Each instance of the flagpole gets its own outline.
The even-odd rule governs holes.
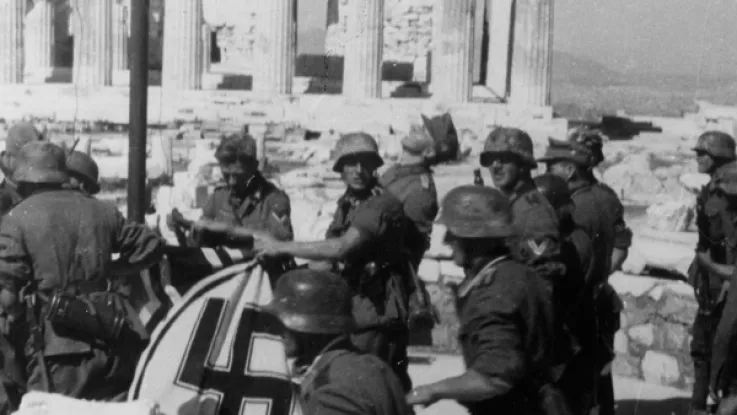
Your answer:
[[[146,201],[146,158],[147,124],[148,61],[149,41],[149,20],[150,0],[131,0],[131,37],[129,45],[130,81],[129,118],[129,149],[128,172],[127,205],[127,216],[129,220],[141,223],[145,221]]]

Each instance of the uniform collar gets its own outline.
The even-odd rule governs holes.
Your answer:
[[[264,191],[266,180],[260,173],[261,172],[256,172],[247,182],[242,195],[234,194],[231,189],[231,198],[241,202],[245,200],[250,200],[256,202],[261,200],[264,196]]]
[[[512,193],[509,198],[511,203],[513,203],[521,196],[532,190],[537,189],[532,179],[525,179],[520,181]]]
[[[480,262],[471,268],[468,272],[469,277],[468,277],[462,281],[458,288],[457,295],[458,298],[462,298],[468,295],[472,289],[480,285],[485,280],[493,275],[495,266],[509,258],[509,255],[505,255],[489,260]]]
[[[569,184],[571,194],[593,186],[599,182],[595,177],[590,179],[583,179]]]
[[[376,180],[374,184],[368,190],[358,193],[348,189],[346,191],[341,197],[339,201],[341,204],[345,203],[349,204],[354,207],[372,197],[382,194],[384,190],[382,186]]]
[[[327,344],[310,363],[299,362],[299,359],[295,360],[290,366],[290,373],[292,382],[301,385],[311,380],[319,371],[324,355],[331,351],[343,349],[352,350],[353,346],[348,336],[342,335]]]

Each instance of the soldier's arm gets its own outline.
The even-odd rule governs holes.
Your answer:
[[[437,400],[448,399],[470,402],[476,402],[493,398],[507,393],[520,383],[526,374],[525,355],[521,334],[517,325],[518,318],[517,313],[519,300],[505,290],[482,289],[472,294],[468,301],[476,304],[476,313],[468,319],[473,323],[466,329],[475,353],[469,357],[467,372],[459,376],[450,378],[425,387],[431,388],[432,394]]]
[[[735,270],[735,265],[720,264],[713,261],[710,256],[709,252],[697,252],[696,259],[699,265],[705,268],[709,274],[717,277],[723,281],[729,281],[731,278]]]
[[[291,206],[289,196],[280,191],[276,191],[268,196],[269,207],[268,228],[274,237],[279,240],[286,241],[290,241],[294,239],[293,227],[291,221]]]
[[[118,272],[121,270],[132,273],[143,271],[159,261],[163,255],[165,241],[154,232],[144,225],[127,221],[120,213],[116,211],[114,235],[114,240],[113,251],[119,253],[121,257],[115,262],[113,272]]]
[[[11,212],[3,218],[2,224],[0,226],[0,306],[4,311],[13,312],[20,304],[18,296],[22,287],[29,282],[32,277],[32,271],[29,263],[29,259],[23,243],[23,231],[20,222],[20,218],[14,216]]]
[[[296,257],[310,260],[327,261],[341,260],[345,258],[351,253],[361,249],[367,243],[381,235],[385,232],[388,225],[385,219],[383,201],[374,202],[367,202],[359,207],[360,211],[356,212],[349,229],[340,236],[335,238],[330,238],[322,241],[300,242],[287,242],[267,243],[267,247],[259,246],[258,239],[255,245],[255,249],[267,252],[286,254]]]
[[[350,388],[346,388],[338,382],[329,383],[315,390],[310,396],[309,400],[303,409],[305,415],[363,415],[369,413],[373,413],[372,408],[372,402],[367,402],[359,396]]]
[[[614,230],[615,239],[613,252],[612,253],[610,274],[620,269],[622,265],[625,261],[628,255],[628,250],[632,243],[632,239],[633,235],[631,230],[626,225],[623,215],[624,209],[620,202],[618,204],[615,215]]]

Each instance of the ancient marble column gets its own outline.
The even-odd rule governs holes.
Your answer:
[[[487,11],[489,26],[489,38],[487,60],[487,67],[486,86],[501,99],[506,99],[508,96],[508,90],[510,70],[510,57],[512,34],[512,15],[514,0],[487,0]]]
[[[383,46],[384,0],[353,0],[348,3],[347,39],[344,58],[343,95],[354,99],[381,98],[382,94],[382,68]]]
[[[447,102],[461,103],[470,101],[472,94],[472,72],[475,0],[437,0],[435,4],[435,11],[434,20],[439,26],[435,32],[436,37],[433,41],[432,68],[432,90],[433,98],[439,98]]]
[[[258,33],[255,48],[255,54],[258,58],[257,66],[254,71],[253,90],[258,92],[270,94],[292,94],[295,66],[296,36],[296,13],[294,0],[259,0],[259,6],[257,12],[257,29]]]
[[[212,34],[212,30],[210,26],[206,23],[202,25],[202,39],[203,51],[202,55],[203,59],[203,73],[209,72],[211,65],[211,56],[212,48],[211,50]]]
[[[510,104],[518,106],[540,107],[550,105],[550,95],[552,64],[552,48],[553,0],[518,0],[515,12],[514,47],[513,52],[511,78]]]
[[[55,33],[54,23],[56,7],[52,1],[46,0],[39,0],[33,5],[31,10],[26,14],[26,19],[24,39],[25,59],[25,72],[32,74],[38,73],[48,76],[54,65],[54,55]]]
[[[483,51],[482,52],[484,33],[484,26],[486,14],[485,12],[487,0],[475,0],[474,38],[473,59],[473,78],[472,80],[473,84],[477,84],[481,82],[482,68],[487,63],[482,61]]]
[[[2,0],[0,3],[0,84],[11,84],[23,82],[24,53],[23,30],[23,21],[25,13],[25,0]]]
[[[112,0],[75,0],[71,13],[71,18],[73,22],[74,44],[73,83],[78,86],[95,87],[108,86],[112,84],[112,20]]]
[[[202,0],[165,0],[165,6],[162,75],[162,88],[172,90],[201,90],[203,69],[202,64],[202,33],[203,15]]]
[[[118,71],[124,71],[129,69],[128,40],[129,42],[128,20],[130,11],[126,3],[122,0],[114,0],[113,9],[113,70]]]

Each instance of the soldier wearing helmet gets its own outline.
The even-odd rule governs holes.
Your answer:
[[[425,252],[429,248],[433,225],[439,209],[436,189],[431,166],[435,160],[435,142],[422,125],[415,125],[401,141],[403,151],[399,162],[387,170],[380,178],[380,184],[403,204],[404,212],[410,221],[409,231],[405,238],[405,244],[412,255],[410,265],[415,276]],[[410,303],[410,315],[412,327],[423,327],[430,328],[434,325],[433,312],[430,306],[429,295],[420,278],[413,278],[412,296]]]
[[[488,168],[495,188],[510,198],[515,224],[519,232],[519,241],[514,253],[525,262],[536,267],[555,269],[560,251],[560,241],[559,226],[555,211],[550,204],[537,190],[531,176],[531,170],[538,167],[533,155],[533,145],[530,136],[524,131],[514,128],[497,127],[488,135],[480,159],[481,166]]]
[[[610,370],[613,354],[614,335],[619,327],[619,314],[622,308],[622,303],[615,291],[608,283],[608,278],[611,273],[620,268],[626,258],[632,235],[623,219],[624,209],[618,197],[612,189],[596,180],[593,174],[593,168],[603,161],[603,140],[599,132],[581,128],[570,130],[566,140],[549,139],[549,145],[544,156],[537,161],[546,163],[547,171],[564,179],[568,185],[574,205],[573,216],[575,224],[584,230],[592,241],[593,254],[594,258],[590,275],[590,279],[586,281],[586,294],[594,303],[596,310],[598,341],[591,353],[596,356],[596,362],[590,365],[602,374],[596,386],[596,401],[601,414],[613,414],[614,408],[613,383]]]
[[[94,159],[85,153],[74,151],[67,157],[67,168],[70,180],[69,184],[71,188],[77,189],[88,195],[94,195],[100,192],[99,177],[99,169],[97,164]]]
[[[596,343],[596,326],[593,318],[595,311],[592,300],[586,293],[585,287],[592,278],[593,264],[594,258],[591,240],[584,230],[576,225],[573,219],[574,204],[566,181],[555,175],[547,173],[534,178],[538,191],[546,197],[558,214],[561,230],[561,256],[566,267],[566,276],[555,283],[554,292],[558,313],[579,346],[578,354],[570,360],[559,383],[566,397],[573,414],[586,414],[593,405],[594,399],[592,386],[597,378],[590,369],[593,359],[592,352]]]
[[[286,241],[293,239],[293,228],[291,222],[291,208],[289,196],[265,178],[258,169],[257,148],[255,139],[246,133],[224,135],[215,153],[224,180],[223,184],[217,187],[204,206],[201,221],[192,237],[194,245],[201,246],[231,245],[238,242],[228,235],[224,238],[214,235],[238,225],[244,232],[265,232],[277,239]]]
[[[17,190],[17,185],[12,179],[12,175],[18,165],[18,155],[22,147],[26,144],[31,142],[44,140],[44,136],[36,128],[33,124],[25,122],[20,122],[11,126],[8,131],[5,142],[5,149],[0,155],[0,169],[4,175],[4,179],[0,185],[0,216],[5,215],[15,204],[19,203],[22,199]]]
[[[330,272],[307,269],[298,269],[286,272],[277,282],[272,302],[264,307],[264,311],[274,316],[280,321],[283,328],[287,357],[293,362],[291,369],[293,379],[299,384],[303,410],[306,415],[349,413],[354,414],[373,414],[406,415],[410,410],[405,401],[401,382],[386,362],[371,354],[361,353],[350,341],[350,333],[356,329],[352,311],[353,293],[343,277]]]
[[[443,200],[439,222],[447,228],[445,240],[452,250],[454,263],[464,268],[466,277],[459,285],[453,287],[460,324],[459,339],[467,369],[464,374],[415,388],[407,397],[409,403],[428,405],[444,399],[454,399],[466,407],[471,415],[494,413],[543,413],[541,391],[553,391],[550,365],[552,330],[547,312],[551,295],[534,271],[513,258],[507,244],[508,239],[516,234],[511,207],[508,198],[499,191],[488,187],[469,185],[452,189]]]
[[[17,164],[12,177],[24,199],[5,216],[0,227],[0,304],[4,312],[23,324],[23,337],[15,338],[26,345],[23,360],[27,365],[25,390],[49,390],[75,398],[101,400],[113,399],[126,392],[133,378],[135,363],[147,336],[145,330],[125,298],[112,291],[108,277],[117,270],[111,261],[114,253],[120,253],[119,265],[131,273],[141,272],[160,260],[164,244],[163,240],[145,226],[126,221],[116,207],[64,187],[68,182],[65,150],[47,141],[35,141],[25,145],[17,155]]]
[[[732,264],[731,253],[727,242],[733,232],[731,225],[735,209],[729,206],[722,183],[724,173],[730,169],[730,165],[735,158],[735,140],[727,134],[719,131],[708,131],[700,135],[694,148],[699,172],[710,175],[712,180],[701,189],[697,197],[696,210],[696,223],[699,233],[694,261],[689,269],[689,282],[695,287],[699,308],[693,327],[693,336],[691,346],[691,354],[694,364],[695,380],[691,403],[692,411],[697,414],[706,410],[709,391],[709,378],[714,379],[714,372],[710,366],[710,360],[719,357],[713,355],[712,348],[718,324],[723,314],[726,289],[729,277],[713,271],[721,264]]]
[[[406,267],[409,257],[403,241],[408,229],[408,220],[404,214],[401,202],[381,187],[375,172],[384,163],[378,152],[378,145],[372,136],[362,132],[344,134],[337,143],[333,155],[333,170],[340,173],[347,189],[338,202],[337,209],[323,241],[301,242],[284,242],[262,235],[256,235],[254,247],[261,257],[288,255],[313,261],[326,261],[347,280],[356,293],[353,303],[353,310],[359,329],[353,336],[353,340],[359,349],[376,354],[391,365],[408,391],[412,384],[408,374],[407,346],[409,337],[407,310],[411,285],[406,275]],[[238,235],[241,231],[237,227],[228,231],[232,235]]]

